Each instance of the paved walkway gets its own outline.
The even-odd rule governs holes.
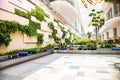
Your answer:
[[[40,58],[24,63],[17,65],[16,66],[5,69],[0,72],[0,80],[120,80],[120,71],[114,68],[113,64],[117,62],[119,62],[120,64],[120,55],[98,55],[92,54],[94,55],[86,54],[53,54]]]

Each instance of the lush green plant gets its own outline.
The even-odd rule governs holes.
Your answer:
[[[59,24],[59,20],[58,20],[54,18],[54,22],[55,22]]]
[[[63,26],[59,25],[62,32],[63,32],[62,39],[65,38],[65,37],[67,33],[67,31],[65,31],[65,28]]]
[[[44,41],[43,37],[45,36],[42,34],[38,34],[37,39],[37,44],[42,44]]]
[[[90,39],[92,34],[92,32],[87,32],[88,39]]]
[[[29,21],[29,25],[37,29],[41,29],[41,24],[31,20]]]
[[[30,19],[30,15],[31,16],[29,12],[26,13],[20,10],[15,8],[15,14],[16,14],[20,16],[24,17],[28,19]]]
[[[10,21],[0,20],[0,27],[1,25],[0,30],[0,37],[1,37],[0,41],[0,45],[1,45],[5,44],[7,47],[11,40],[10,35],[10,34],[15,32],[18,31],[19,31],[29,36],[37,36],[37,34],[38,34],[36,30],[38,29],[36,28],[40,28],[40,24],[33,21],[31,21],[30,20],[29,25],[22,25],[14,21]]]
[[[73,37],[72,44],[76,44],[76,45],[80,43],[81,38],[78,36],[74,34]]]
[[[100,26],[104,25],[104,19],[100,17],[100,14],[104,12],[102,11],[98,11],[96,12],[94,8],[91,13],[90,12],[89,16],[92,17],[92,26],[95,26],[96,30],[95,28],[96,32],[96,41],[97,39],[98,31],[98,27],[102,27]]]
[[[54,44],[49,44],[45,46],[45,48],[50,49],[54,48]]]
[[[71,44],[71,40],[69,38],[65,38],[65,42],[67,45]]]
[[[87,43],[86,46],[87,49],[96,49],[97,47],[97,45],[93,43]]]
[[[37,5],[35,3],[30,0],[26,0],[28,1],[34,5]]]
[[[41,29],[41,27],[39,23],[35,22],[30,20],[29,23],[29,25],[24,27],[24,30],[23,30],[25,34],[27,34],[29,36],[35,36],[39,33],[37,33],[37,29]]]
[[[13,54],[16,54],[22,51],[28,52],[29,51],[34,50],[38,52],[41,50],[38,48],[29,48],[27,49],[14,50],[8,52],[2,53],[0,53],[0,56]]]
[[[71,30],[71,29],[66,30],[68,31],[69,35],[69,39],[73,40],[72,39],[72,36],[73,34]]]
[[[51,22],[49,22],[48,25],[51,30],[52,30],[52,34],[48,36],[50,37],[48,38],[53,38],[56,43],[59,43],[60,39],[60,38],[56,36],[57,32],[57,31],[54,27],[53,23]]]
[[[8,46],[11,40],[10,35],[8,33],[2,34],[4,33],[0,33],[0,45],[6,44],[4,45],[7,46]]]
[[[102,49],[103,48],[109,48],[116,47],[116,43],[112,40],[103,40],[105,41],[100,41],[98,42]]]
[[[85,44],[90,43],[91,40],[85,39],[80,39],[79,44],[83,45],[87,45]]]
[[[50,17],[50,15],[46,14],[48,13],[45,13],[43,9],[36,5],[35,8],[35,10],[32,9],[31,14],[31,15],[35,16],[38,20],[42,21],[46,21],[44,16],[48,17],[49,19]]]

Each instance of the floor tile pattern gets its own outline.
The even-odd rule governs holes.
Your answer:
[[[117,62],[120,62],[120,58],[116,57],[97,56],[88,56],[80,55],[76,56],[72,55],[66,55],[68,56],[63,56],[50,64],[45,66],[45,67],[24,78],[23,80],[120,80],[120,71],[119,71],[115,69],[113,64]]]

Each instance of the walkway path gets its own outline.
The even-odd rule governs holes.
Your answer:
[[[13,67],[11,67],[1,71],[0,74],[0,80],[120,80],[120,72],[116,69],[115,69],[113,65],[114,63],[119,62],[120,64],[120,55],[101,55],[79,54],[53,54],[40,58],[24,63],[17,65]]]

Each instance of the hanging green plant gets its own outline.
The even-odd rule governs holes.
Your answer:
[[[29,2],[34,5],[37,5],[35,3],[30,0],[26,0]]]
[[[31,15],[35,16],[38,20],[42,21],[46,21],[45,18],[46,17],[50,18],[50,16],[46,13],[45,13],[43,9],[36,5],[35,7],[35,11],[33,8],[31,11]]]
[[[71,44],[71,40],[69,38],[65,38],[65,42],[67,45]]]
[[[59,23],[59,20],[58,20],[54,18],[54,22]]]
[[[63,26],[59,25],[60,28],[63,33],[62,38],[62,39],[65,38],[65,37],[67,33],[67,31],[65,31],[65,28]]]
[[[8,46],[11,40],[10,35],[7,33],[2,34],[4,33],[0,33],[0,45],[6,44],[4,45],[7,46]]]
[[[11,40],[10,35],[10,34],[15,32],[18,31],[22,32],[22,33],[27,35],[28,36],[37,36],[38,34],[36,30],[39,28],[40,28],[40,24],[36,22],[30,20],[28,25],[22,25],[14,21],[12,21],[0,20],[0,46],[4,44],[5,44],[7,47]]]
[[[20,10],[15,8],[15,14],[16,14],[20,16],[24,17],[28,19],[30,19],[30,15],[31,16],[29,12],[26,13]]]
[[[42,34],[38,34],[37,39],[37,44],[42,44],[44,41],[43,37],[45,36]]]
[[[73,33],[72,33],[71,29],[66,30],[68,31],[69,35],[69,39],[73,39],[72,38]]]
[[[53,23],[51,22],[49,22],[48,25],[51,30],[52,28],[52,32],[53,31],[51,35],[49,35],[49,38],[53,38],[56,43],[59,43],[60,39],[60,38],[56,36],[57,32],[57,31],[54,27]]]

